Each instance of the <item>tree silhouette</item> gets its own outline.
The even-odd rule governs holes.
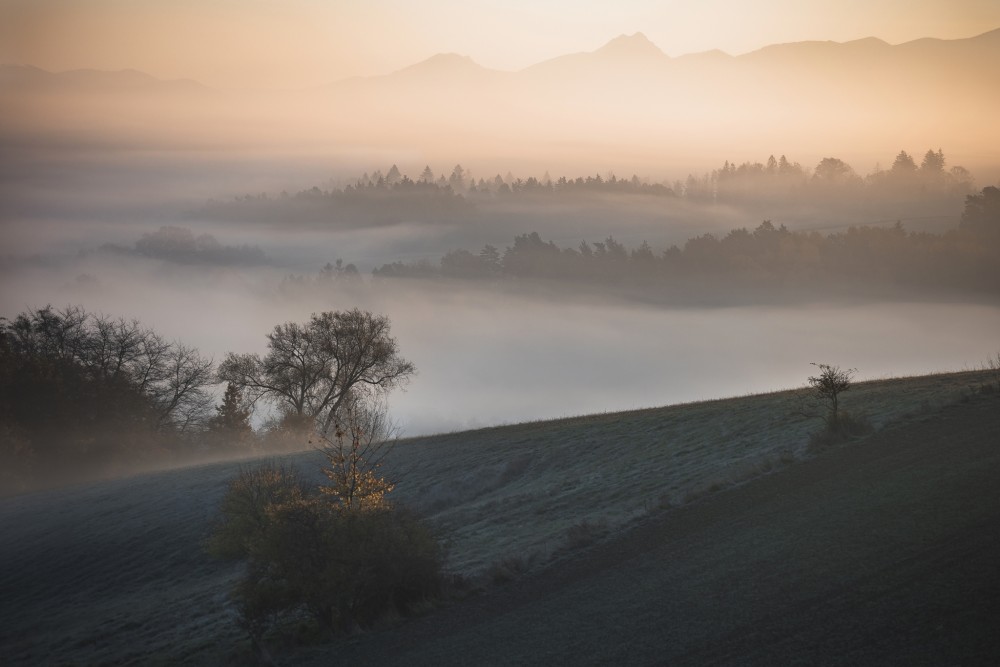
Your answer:
[[[1000,188],[992,186],[986,186],[979,194],[967,195],[964,210],[961,217],[960,228],[975,233],[1000,233]]]
[[[465,186],[465,172],[460,164],[456,164],[448,180],[448,184],[457,192],[463,190]]]
[[[216,416],[209,421],[209,432],[224,445],[233,445],[244,448],[251,444],[253,436],[253,431],[250,421],[252,411],[244,398],[242,389],[231,383],[226,388],[221,405],[216,407]]]
[[[923,159],[920,168],[922,173],[935,176],[939,176],[944,174],[945,158],[942,150],[940,148],[938,151],[928,150]]]
[[[852,167],[840,159],[831,157],[821,159],[814,171],[813,180],[820,181],[831,184],[842,184],[858,178]]]
[[[390,169],[387,173],[385,177],[385,181],[389,186],[394,185],[402,180],[402,176],[396,164],[393,164]]]
[[[348,311],[314,313],[306,324],[289,322],[276,326],[267,336],[267,355],[229,353],[219,368],[218,377],[246,391],[252,402],[268,400],[297,421],[312,421],[321,434],[328,432],[336,417],[337,411],[354,389],[363,387],[375,392],[387,391],[406,382],[415,373],[415,367],[399,355],[396,340],[390,336],[390,322],[387,317],[355,309]]]
[[[853,378],[856,373],[856,369],[842,369],[837,366],[813,363],[820,371],[818,375],[809,377],[808,382],[817,397],[829,403],[828,414],[824,418],[830,431],[838,431],[840,424],[841,412],[839,406],[839,396],[851,387]]]
[[[894,174],[911,174],[917,170],[917,166],[911,156],[905,151],[900,151],[900,152],[895,159],[891,169]]]
[[[135,320],[93,315],[74,305],[60,310],[47,307],[19,314],[12,322],[0,317],[0,469],[0,482],[10,470],[17,470],[21,487],[37,482],[89,477],[125,463],[134,463],[191,442],[208,419],[212,398],[206,388],[213,383],[212,363],[190,347],[167,341]]]

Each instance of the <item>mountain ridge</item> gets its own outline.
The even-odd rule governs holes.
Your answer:
[[[125,68],[114,70],[106,70],[91,68],[77,68],[69,70],[51,71],[29,64],[6,64],[0,64],[0,85],[26,90],[85,89],[98,92],[147,91],[151,89],[170,89],[178,91],[199,92],[214,91],[214,89],[190,78],[163,79],[133,68]]]
[[[924,47],[975,46],[1000,46],[1000,27],[970,37],[947,39],[924,37],[895,44],[870,36],[842,42],[831,40],[806,40],[769,44],[754,50],[735,55],[719,49],[670,56],[641,32],[618,35],[594,50],[564,54],[515,70],[498,70],[481,65],[468,55],[451,52],[436,53],[418,62],[381,74],[348,77],[308,89],[336,87],[340,84],[403,78],[409,76],[438,76],[452,74],[519,75],[570,62],[618,61],[636,63],[644,60],[654,64],[669,63],[673,64],[711,59],[718,62],[753,60],[775,53],[807,50],[840,51],[865,49],[886,52]],[[128,77],[136,85],[141,77],[146,85],[168,85],[213,90],[217,89],[190,78],[164,78],[132,68],[109,70],[86,68],[52,71],[31,64],[1,63],[0,68],[0,83],[10,83],[14,70],[19,72],[18,79],[28,75],[81,79],[86,77],[101,78],[108,82],[118,79],[118,86]]]
[[[771,46],[736,57],[717,50],[671,58],[640,33],[616,37],[594,51],[564,55],[515,72],[489,69],[464,54],[438,54],[387,74],[343,79],[332,84],[289,90],[219,90],[217,95],[184,92],[184,85],[147,79],[138,73],[101,74],[95,78],[119,81],[119,86],[93,85],[91,74],[59,75],[12,66],[0,71],[0,97],[11,111],[11,132],[51,137],[51,128],[93,137],[96,128],[112,138],[122,131],[114,119],[126,103],[152,127],[198,119],[183,130],[185,136],[232,136],[233,140],[275,143],[291,137],[298,142],[332,141],[339,144],[434,155],[461,146],[464,153],[549,162],[556,153],[571,161],[600,152],[631,169],[658,162],[665,152],[717,163],[734,155],[766,155],[779,146],[796,146],[799,153],[825,153],[831,144],[854,146],[854,158],[869,162],[905,147],[926,142],[946,147],[955,155],[976,154],[972,167],[996,164],[1000,135],[991,111],[1000,105],[994,63],[1000,62],[1000,30],[970,38],[890,45],[873,37],[847,42],[798,42]],[[41,86],[13,85],[18,77],[49,82]],[[243,133],[245,119],[258,125],[251,137]],[[61,94],[66,97],[58,106],[50,103]]]

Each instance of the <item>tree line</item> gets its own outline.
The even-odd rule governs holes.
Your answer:
[[[943,150],[927,149],[919,164],[905,149],[900,151],[886,170],[879,165],[864,176],[840,158],[823,157],[812,170],[783,156],[769,156],[765,162],[725,162],[721,167],[700,175],[689,174],[686,180],[655,182],[637,175],[620,178],[613,173],[554,178],[549,175],[517,177],[510,173],[479,179],[457,163],[448,174],[436,174],[428,164],[415,179],[401,172],[395,163],[386,172],[366,173],[345,185],[332,185],[325,190],[315,186],[293,194],[283,192],[276,196],[263,193],[242,195],[230,201],[211,201],[191,215],[204,218],[265,223],[308,223],[355,227],[395,223],[408,220],[460,221],[475,217],[477,203],[518,198],[538,200],[606,194],[643,195],[714,204],[754,204],[779,200],[838,207],[901,200],[955,200],[973,192],[974,177],[967,169],[959,165],[948,167]]]
[[[369,404],[410,377],[415,367],[400,356],[386,317],[359,310],[317,313],[305,324],[291,322],[278,325],[267,336],[267,355],[229,353],[219,366],[192,347],[166,338],[136,320],[90,313],[77,305],[59,309],[48,306],[0,320],[0,491],[7,492],[75,480],[112,475],[134,469],[202,458],[308,446],[310,434],[331,432],[343,410]],[[259,429],[251,427],[255,414]],[[216,397],[222,387],[221,403]]]
[[[208,389],[214,382],[214,365],[193,348],[166,339],[137,321],[92,314],[75,305],[59,310],[50,306],[17,315],[12,321],[0,320],[0,428],[3,432],[3,485],[17,488],[44,479],[63,481],[99,471],[113,472],[123,467],[165,457],[170,449],[183,446],[203,426],[213,401]]]
[[[877,194],[902,191],[971,193],[974,178],[969,170],[957,164],[947,169],[944,151],[927,149],[918,167],[914,157],[904,150],[899,151],[888,170],[876,165],[873,171],[863,176],[850,165],[836,157],[823,157],[811,171],[783,155],[778,158],[771,154],[765,162],[744,162],[738,165],[727,160],[724,165],[699,176],[690,173],[685,181],[653,182],[636,174],[621,179],[614,173],[552,178],[547,172],[542,176],[516,177],[511,173],[478,179],[459,164],[455,165],[448,176],[435,174],[428,164],[417,179],[413,181],[394,164],[384,175],[380,170],[365,174],[343,188],[343,192],[380,192],[421,188],[450,189],[453,193],[465,195],[475,200],[479,195],[550,194],[567,194],[593,192],[637,194],[678,197],[701,201],[732,201],[811,193],[816,195],[845,188]]]
[[[265,254],[259,246],[245,244],[237,246],[221,244],[212,234],[196,234],[188,228],[176,226],[161,226],[157,231],[145,233],[132,247],[111,243],[107,243],[101,246],[101,251],[165,260],[182,264],[245,265],[258,265],[266,262]]]
[[[477,253],[459,249],[445,254],[436,265],[426,261],[388,263],[372,271],[376,279],[406,278],[487,280],[542,279],[656,290],[660,294],[683,298],[686,293],[704,297],[705,290],[715,289],[731,297],[754,290],[761,295],[781,295],[800,290],[871,294],[883,289],[958,290],[1000,294],[1000,196],[998,188],[988,186],[979,194],[968,196],[959,227],[942,234],[907,232],[899,222],[890,227],[853,226],[842,232],[825,235],[815,232],[794,232],[766,221],[753,229],[737,228],[722,236],[708,233],[690,239],[681,247],[675,245],[658,252],[645,242],[631,249],[610,236],[598,243],[581,242],[577,247],[561,247],[534,232],[520,235],[504,251],[488,244]]]
[[[342,227],[367,227],[392,224],[405,220],[460,220],[472,214],[473,208],[471,202],[447,184],[442,185],[403,178],[391,184],[383,179],[376,183],[359,183],[342,188],[322,189],[316,186],[291,194],[284,191],[277,196],[261,193],[237,197],[230,201],[209,200],[201,209],[190,212],[189,217],[265,224],[277,222],[299,224],[331,224]]]
[[[692,201],[734,203],[779,199],[827,202],[848,197],[855,200],[895,198],[899,197],[918,198],[949,196],[961,197],[973,192],[974,178],[969,170],[959,165],[946,168],[946,159],[943,150],[927,149],[918,167],[914,157],[904,150],[898,152],[888,170],[878,165],[868,174],[862,175],[846,162],[836,157],[823,157],[811,171],[796,162],[790,162],[783,154],[778,160],[772,155],[764,162],[726,163],[721,167],[699,177],[690,174],[684,184],[676,183],[674,188]]]

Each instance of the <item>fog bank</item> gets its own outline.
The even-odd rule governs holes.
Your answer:
[[[1000,303],[834,303],[791,306],[688,308],[636,305],[569,294],[533,295],[522,290],[414,284],[401,280],[383,284],[335,284],[324,289],[290,291],[279,286],[284,271],[271,267],[180,266],[153,259],[95,254],[43,262],[3,264],[0,312],[9,317],[32,306],[80,304],[90,310],[136,318],[171,339],[180,339],[219,361],[228,352],[264,352],[268,330],[284,321],[304,322],[312,312],[359,307],[388,315],[403,356],[415,363],[419,372],[406,391],[391,396],[391,409],[407,436],[502,423],[653,406],[802,386],[816,361],[857,368],[861,379],[975,368],[997,350],[996,331],[1000,329]]]

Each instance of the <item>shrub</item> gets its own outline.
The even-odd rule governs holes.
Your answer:
[[[231,480],[220,508],[222,516],[216,523],[207,544],[208,551],[215,556],[228,559],[246,558],[250,553],[251,547],[261,534],[270,518],[269,511],[272,507],[301,499],[304,494],[301,481],[295,469],[271,461],[255,466],[242,466],[235,478]]]
[[[256,467],[244,467],[231,482],[222,503],[222,517],[208,543],[209,551],[221,557],[246,559],[246,571],[232,592],[238,611],[238,623],[249,635],[258,654],[263,653],[260,641],[271,629],[302,620],[309,632],[323,634],[368,626],[387,614],[408,612],[416,603],[441,593],[443,552],[431,530],[410,511],[393,507],[380,492],[377,503],[363,493],[366,502],[345,502],[341,494],[321,485],[316,493],[306,493],[296,472],[272,462]],[[386,484],[361,457],[356,460],[357,468],[371,473],[372,483],[381,488]]]
[[[405,613],[417,602],[438,594],[441,586],[441,549],[430,530],[412,514],[403,510],[386,509],[363,512],[344,512],[322,498],[301,498],[269,508],[268,519],[251,548],[246,575],[235,590],[241,625],[256,639],[283,618],[307,617],[322,631],[345,631],[370,625],[387,613]]]

